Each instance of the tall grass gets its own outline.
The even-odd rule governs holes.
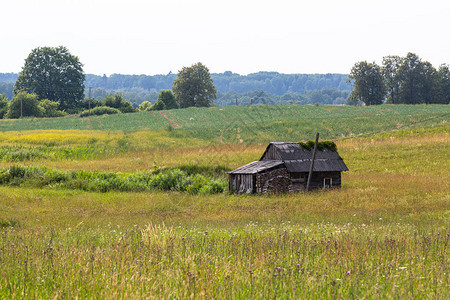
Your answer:
[[[449,264],[448,251],[450,220],[448,123],[426,128],[417,128],[336,141],[338,150],[351,171],[343,173],[343,189],[284,195],[232,195],[221,193],[213,195],[181,192],[175,187],[179,179],[200,175],[215,180],[226,170],[259,158],[267,143],[206,143],[199,138],[186,139],[190,133],[159,131],[100,131],[38,132],[0,133],[1,146],[22,149],[37,149],[37,153],[55,153],[64,148],[92,147],[114,152],[90,157],[56,159],[38,157],[15,164],[9,161],[0,163],[9,179],[8,185],[0,186],[0,299],[37,298],[302,298],[354,298],[399,299],[422,298],[449,299]],[[166,178],[159,177],[154,183],[175,183],[173,191],[168,192],[156,189],[150,191],[111,189],[106,193],[70,187],[69,182],[82,181],[86,184],[129,182],[143,177],[148,186],[152,175],[164,174],[174,169],[180,169]],[[383,106],[376,108],[342,108],[341,114],[407,114],[410,108]],[[338,107],[306,107],[302,112],[324,110],[324,114],[333,114]],[[191,109],[181,113],[196,112],[195,119],[204,117],[203,111]],[[167,116],[180,126],[188,126],[173,115]],[[419,106],[417,114],[435,108]],[[163,149],[153,148],[159,143],[172,146]],[[231,123],[231,116],[217,108]],[[46,134],[60,136],[51,140]],[[217,112],[216,108],[204,111]]]
[[[448,262],[447,257],[449,237],[447,233],[433,230],[428,234],[419,233],[416,226],[409,224],[385,224],[381,221],[368,224],[314,224],[304,227],[287,223],[275,225],[249,223],[244,227],[233,229],[207,229],[194,227],[186,229],[151,223],[144,227],[126,228],[110,225],[92,230],[76,227],[70,227],[63,231],[43,231],[18,233],[13,229],[4,230],[1,238],[3,270],[0,282],[2,298],[51,298],[55,297],[74,298],[115,298],[120,297],[141,298],[145,297],[158,298],[333,298],[363,297],[376,298],[419,298],[424,297],[444,299],[448,297]]]

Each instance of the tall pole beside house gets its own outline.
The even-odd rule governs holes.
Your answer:
[[[312,176],[313,171],[314,163],[315,158],[318,144],[319,134],[318,132],[317,132],[315,140],[314,148],[312,158],[309,172],[308,177],[306,188],[306,192],[310,191],[309,190],[310,183]]]

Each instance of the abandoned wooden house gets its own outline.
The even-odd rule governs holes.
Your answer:
[[[252,162],[229,172],[229,189],[240,194],[245,193],[280,193],[300,191],[305,190],[307,182],[313,154],[313,150],[305,147],[298,143],[292,143],[272,142],[267,147],[259,161]],[[312,176],[310,182],[310,189],[341,187],[341,172],[349,170],[343,160],[335,149],[325,147],[321,150],[317,150],[314,162]]]

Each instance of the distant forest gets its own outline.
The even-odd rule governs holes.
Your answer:
[[[241,75],[228,71],[223,73],[212,73],[211,76],[217,88],[217,98],[213,103],[218,106],[260,104],[345,104],[352,89],[352,87],[348,81],[348,75],[344,74],[282,74],[275,72],[260,72],[247,75]],[[89,88],[91,88],[91,97],[100,100],[109,94],[119,93],[136,106],[145,101],[155,103],[160,90],[171,89],[177,74],[171,73],[165,75],[130,75],[112,74],[111,76],[86,74],[85,89],[86,98],[89,96]],[[0,94],[4,93],[9,100],[13,97],[13,87],[18,75],[17,73],[0,73]]]

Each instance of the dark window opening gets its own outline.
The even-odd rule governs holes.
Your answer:
[[[332,186],[332,178],[324,178],[324,189],[329,188],[333,187]]]

